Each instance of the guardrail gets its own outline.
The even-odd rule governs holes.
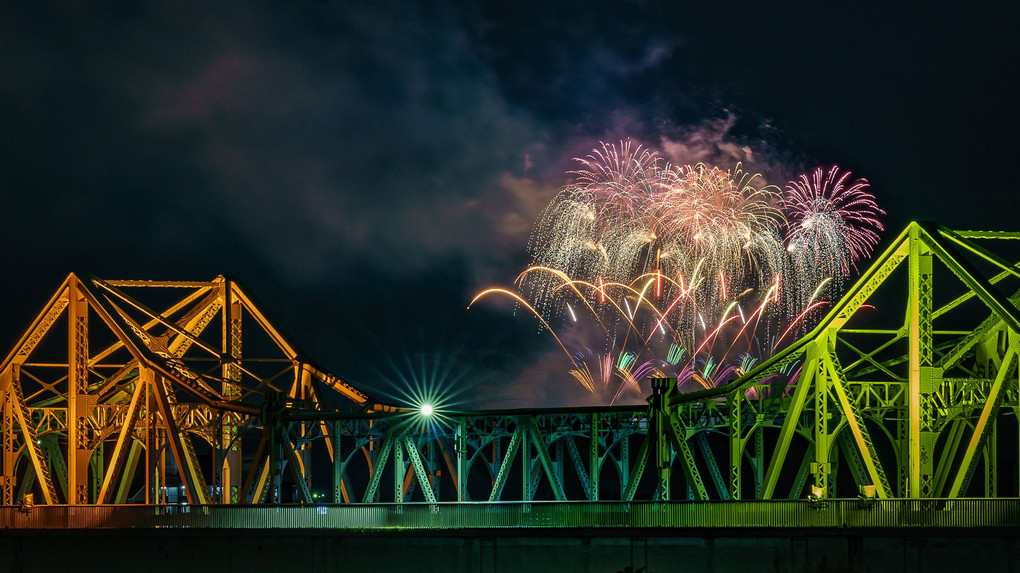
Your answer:
[[[622,528],[941,528],[1020,527],[1020,499],[959,499],[955,500],[882,500],[869,503],[856,500],[828,500],[812,503],[804,501],[651,502],[579,502],[388,504],[296,506],[194,506],[182,505],[0,507],[0,529],[330,529],[355,531],[496,529],[505,528],[547,529],[572,528],[616,529]]]

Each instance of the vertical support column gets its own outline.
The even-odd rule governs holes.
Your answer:
[[[242,308],[240,302],[232,299],[232,282],[225,279],[221,287],[221,296],[223,300],[224,316],[222,332],[222,354],[229,357],[229,361],[225,362],[222,368],[223,381],[222,386],[222,394],[227,401],[236,401],[241,399],[241,370],[237,363],[242,357]],[[241,503],[242,453],[238,435],[240,423],[240,415],[234,412],[225,411],[222,416],[221,432],[219,448],[223,456],[220,468],[220,484],[222,488],[221,502],[231,504]]]
[[[741,405],[743,396],[739,389],[728,396],[729,414],[728,427],[729,441],[729,459],[730,471],[729,490],[730,498],[734,500],[741,500],[741,461],[744,442],[742,435]]]
[[[284,406],[282,394],[270,391],[266,393],[261,414],[264,432],[268,448],[269,487],[268,494],[268,503],[277,504],[281,503],[282,474],[284,459],[284,454],[282,440],[287,438],[282,434],[286,430],[279,418]]]
[[[656,470],[656,499],[667,502],[670,498],[670,488],[671,450],[670,443],[667,432],[671,430],[666,409],[666,398],[671,384],[676,382],[671,378],[651,378],[651,384],[653,392],[650,407],[649,440]]]
[[[463,502],[467,500],[467,481],[468,479],[466,463],[467,448],[466,429],[466,420],[460,417],[457,422],[455,440],[456,471],[457,499],[458,502]]]
[[[520,445],[522,468],[522,501],[531,501],[531,489],[532,473],[530,447],[531,420],[529,416],[519,416],[518,423],[521,428]]]
[[[621,499],[625,499],[625,488],[624,484],[630,484],[630,465],[629,446],[630,436],[625,434],[620,441],[620,449],[619,472],[621,477],[620,481],[621,485]]]
[[[67,394],[68,409],[67,414],[67,436],[68,504],[87,504],[89,499],[88,492],[88,465],[90,456],[88,419],[96,400],[88,394],[88,306],[76,282],[71,280],[68,293],[69,300],[68,311],[68,371]]]
[[[555,479],[558,487],[554,486],[554,491],[563,491],[564,487],[564,470],[565,466],[564,459],[565,455],[564,440],[560,439],[555,442],[554,450],[555,452],[555,459],[551,460],[554,470]]]
[[[831,380],[821,359],[814,363],[817,369],[814,375],[814,408],[815,412],[814,427],[814,460],[810,466],[810,470],[813,475],[812,488],[812,495],[825,495],[829,490],[829,476],[831,472],[831,465],[829,461],[830,444],[829,423],[831,416],[828,410],[829,402],[828,398]],[[821,345],[826,343],[825,338],[813,343]],[[820,350],[817,354],[824,354]]]
[[[394,440],[392,465],[393,469],[393,495],[395,503],[404,503],[404,479],[406,471],[404,461],[404,451],[402,441],[398,438]],[[382,467],[375,469],[378,471],[382,471]]]
[[[933,423],[930,402],[935,383],[933,360],[932,321],[932,254],[920,238],[920,227],[913,225],[909,229],[908,300],[909,367],[907,402],[908,409],[907,464],[908,498],[928,497],[932,495],[934,474],[933,451],[937,434],[933,431]]]
[[[160,426],[155,429],[155,446],[159,454],[156,460],[156,465],[154,485],[157,491],[156,495],[157,503],[164,504],[168,503],[167,476],[167,457],[172,455],[172,451],[169,446],[168,431],[165,426]]]
[[[764,478],[764,468],[765,464],[764,455],[764,442],[763,429],[760,425],[754,432],[755,440],[754,447],[755,469],[755,497],[760,499]]]
[[[593,412],[590,419],[589,478],[589,488],[588,499],[591,501],[599,501],[599,472],[600,468],[599,433],[599,420],[597,412]]]
[[[274,504],[280,504],[282,500],[282,475],[284,460],[283,446],[281,442],[282,437],[278,423],[274,420],[273,425],[270,430],[273,436],[270,439],[269,456],[270,478],[269,498],[269,503]]]
[[[909,432],[910,434],[909,411],[908,414],[900,417],[896,422],[897,445],[899,453],[899,461],[897,469],[897,493],[899,497],[905,498],[909,497],[910,487],[909,455],[910,456]]]
[[[495,490],[496,483],[499,481],[497,472],[501,469],[501,457],[500,440],[496,439],[491,441],[490,473],[493,477],[492,482],[492,489]],[[511,442],[512,447],[517,447],[512,437]],[[515,432],[515,436],[519,434],[519,432]]]
[[[311,469],[311,441],[307,440],[312,424],[306,421],[302,421],[297,424],[298,430],[295,442],[294,453],[300,460],[300,465],[294,469],[300,473],[305,486],[310,489],[313,484],[313,473]],[[296,378],[299,384],[297,399],[306,407],[313,402],[312,398],[313,394],[311,373],[303,368],[296,372]]]
[[[333,487],[333,504],[345,503],[344,488],[342,477],[343,462],[341,433],[342,427],[341,421],[335,420],[332,425],[332,435],[327,438],[333,440],[333,477],[332,481]]]
[[[15,468],[14,429],[16,422],[14,417],[12,392],[11,387],[11,369],[6,369],[0,378],[0,397],[2,401],[2,445],[3,449],[2,456],[2,497],[0,501],[4,506],[11,506],[15,504],[14,496],[16,483]]]
[[[153,407],[151,398],[150,373],[149,369],[140,369],[138,384],[143,385],[145,414],[144,420],[144,434],[145,456],[144,463],[145,485],[145,494],[144,498],[145,504],[154,504],[157,500],[153,494],[154,488],[155,447]]]
[[[438,451],[442,442],[426,442],[426,456],[428,472],[428,476],[432,480],[431,485],[431,489],[434,495],[438,495],[442,490],[442,480],[443,476],[442,467],[438,459]]]
[[[840,462],[839,450],[838,445],[835,440],[830,440],[831,446],[831,454],[829,458],[830,468],[828,483],[827,497],[836,497],[838,489],[838,481]]]

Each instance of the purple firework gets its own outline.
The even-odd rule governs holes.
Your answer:
[[[787,184],[784,200],[789,226],[787,237],[788,248],[795,258],[838,281],[849,275],[851,267],[855,270],[858,261],[869,256],[884,228],[878,216],[886,214],[877,204],[866,179],[859,178],[850,183],[852,175],[850,171],[841,171],[838,166],[832,166],[826,174],[819,166],[810,178],[805,174]]]

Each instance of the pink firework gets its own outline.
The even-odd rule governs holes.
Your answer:
[[[601,143],[601,149],[595,149],[585,158],[576,158],[583,168],[569,173],[576,175],[576,182],[567,188],[570,195],[577,200],[592,205],[596,210],[596,218],[622,216],[641,217],[649,201],[660,189],[657,184],[661,159],[658,154],[639,145],[633,147],[631,140],[621,141],[619,151],[614,144]]]
[[[841,172],[839,166],[832,166],[826,174],[819,166],[810,178],[805,174],[787,184],[784,203],[789,225],[787,237],[788,249],[798,260],[837,280],[849,275],[851,267],[856,271],[856,263],[870,254],[884,228],[878,216],[886,214],[877,204],[866,179],[859,178],[850,183],[852,172]]]

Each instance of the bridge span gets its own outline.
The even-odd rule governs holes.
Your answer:
[[[585,530],[620,538],[721,534],[758,539],[762,528],[779,528],[791,539],[935,536],[937,531],[999,534],[1017,528],[1020,485],[1020,395],[1017,364],[1020,351],[1020,269],[1009,251],[1020,233],[950,230],[934,224],[910,224],[812,330],[733,382],[700,392],[679,393],[674,379],[655,379],[647,406],[463,412],[439,408],[432,413],[380,401],[316,365],[287,340],[239,282],[223,277],[204,282],[115,280],[71,273],[0,365],[0,426],[1,432],[0,523],[21,540],[41,531],[114,529],[153,532],[281,530],[507,536],[507,530],[576,539]],[[1014,545],[1004,541],[996,551],[1015,569]]]

